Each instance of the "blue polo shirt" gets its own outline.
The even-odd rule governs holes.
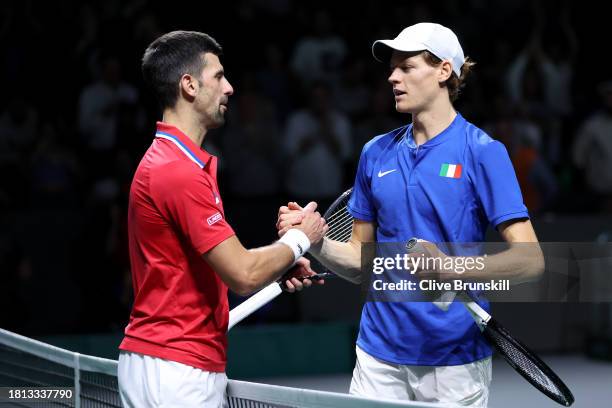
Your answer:
[[[362,150],[353,191],[348,205],[349,211],[355,219],[376,223],[376,239],[378,243],[405,242],[414,236],[434,243],[449,242],[482,242],[488,225],[496,227],[504,221],[529,218],[516,176],[505,147],[458,114],[452,122],[443,132],[418,147],[412,136],[412,125],[408,125],[376,137],[367,143]],[[465,364],[490,356],[492,351],[471,317],[460,302],[454,302],[446,312],[427,302],[366,302],[363,308],[357,345],[370,355],[390,363],[439,366]]]

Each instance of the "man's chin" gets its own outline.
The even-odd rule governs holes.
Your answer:
[[[222,115],[219,116],[214,118],[213,118],[210,122],[208,126],[209,129],[213,129],[221,127],[225,124],[225,117]]]
[[[404,104],[397,104],[397,102],[395,108],[398,113],[406,113],[408,114],[413,112],[414,111],[414,107],[408,106]]]

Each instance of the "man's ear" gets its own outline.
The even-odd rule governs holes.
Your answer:
[[[452,68],[452,64],[447,60],[442,61],[442,62],[439,67],[438,80],[440,82],[444,82],[448,80],[451,76],[453,72]]]
[[[193,100],[197,94],[199,90],[199,83],[197,79],[189,74],[184,74],[181,78],[179,83],[181,95],[189,100]]]

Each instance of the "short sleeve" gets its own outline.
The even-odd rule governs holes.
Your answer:
[[[226,221],[220,199],[217,192],[205,175],[203,171],[193,167],[192,163],[186,162],[175,162],[164,166],[152,181],[151,190],[161,213],[199,254],[204,254],[231,236],[236,234]]]
[[[368,161],[366,153],[366,148],[364,147],[360,157],[352,193],[347,205],[348,211],[354,218],[361,220],[370,222],[376,220],[375,208],[372,203],[372,199],[371,188],[368,165]]]
[[[496,227],[501,223],[513,219],[519,219],[530,218],[523,200],[519,184],[513,167],[506,149],[499,141],[493,141],[483,146],[476,159],[475,179],[476,191],[486,217],[492,226]]]

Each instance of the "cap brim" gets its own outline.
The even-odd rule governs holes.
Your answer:
[[[421,44],[414,43],[412,44],[404,42],[400,45],[398,41],[392,40],[378,40],[373,43],[372,48],[372,54],[375,59],[380,62],[385,62],[389,61],[392,51],[413,52],[423,51],[427,48]]]

